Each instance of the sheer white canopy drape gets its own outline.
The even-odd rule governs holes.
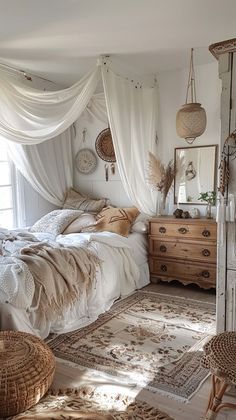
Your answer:
[[[70,141],[64,139],[69,135],[69,131],[65,132],[78,118],[87,106],[87,112],[103,121],[107,121],[106,108],[112,134],[118,167],[122,182],[127,194],[132,202],[141,211],[148,214],[155,214],[156,204],[156,194],[150,191],[146,183],[146,170],[148,151],[153,151],[155,145],[157,106],[156,88],[135,87],[133,83],[113,73],[106,65],[102,63],[97,68],[68,89],[50,92],[40,91],[27,86],[10,73],[0,70],[1,105],[0,110],[0,136],[10,140],[15,143],[11,148],[11,156],[17,167],[30,183],[42,196],[55,205],[61,205],[65,190],[72,184],[72,158]],[[101,72],[105,95],[105,103],[102,94],[94,95],[98,82],[101,78]],[[62,134],[60,147],[57,139],[48,141]],[[36,146],[41,142],[46,144]]]
[[[108,124],[108,119],[106,102],[104,92],[96,94],[94,94],[90,100],[85,110],[85,112],[89,114],[92,117],[106,124]]]
[[[84,77],[78,82],[69,88],[57,91],[41,91],[27,86],[13,74],[0,69],[0,86],[1,96],[0,119],[0,135],[9,140],[22,144],[36,144],[55,137],[63,132],[72,125],[75,120],[80,116],[95,91],[97,84],[101,77],[101,71],[99,66],[95,70]]]
[[[157,194],[148,188],[146,180],[146,170],[148,155],[148,151],[154,152],[157,123],[157,95],[156,88],[146,88],[137,86],[132,82],[114,74],[112,70],[103,65],[102,70],[103,83],[108,114],[109,120],[118,167],[122,182],[125,190],[132,203],[142,212],[149,214],[156,214],[156,206]]]
[[[31,185],[44,199],[57,206],[62,206],[65,198],[65,191],[69,188],[73,186],[73,165],[72,158],[71,135],[71,127],[64,132],[64,133],[49,141],[30,146],[9,142],[8,148],[10,158],[14,163],[16,167]]]

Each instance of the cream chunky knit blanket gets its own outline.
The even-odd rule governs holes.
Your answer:
[[[34,279],[35,289],[33,305],[37,311],[39,322],[41,317],[45,317],[48,321],[53,322],[57,319],[78,300],[79,295],[87,291],[91,286],[96,274],[96,272],[100,264],[100,260],[88,246],[82,245],[78,247],[66,247],[56,244],[54,246],[42,243],[37,243],[21,249],[18,258],[26,264]]]

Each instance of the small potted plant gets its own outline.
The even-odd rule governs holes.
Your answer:
[[[206,212],[206,216],[209,220],[210,219],[212,218],[211,207],[216,205],[216,192],[214,191],[207,191],[209,192],[200,193],[198,200],[203,201],[207,203]]]

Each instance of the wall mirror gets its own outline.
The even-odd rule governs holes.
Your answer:
[[[216,190],[216,161],[217,145],[210,145],[208,146],[191,147],[179,148],[175,148],[175,167],[177,171],[174,182],[174,202],[177,204],[202,204],[207,204],[198,200],[200,193]]]

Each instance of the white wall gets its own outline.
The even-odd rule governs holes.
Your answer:
[[[158,77],[159,87],[159,144],[158,148],[162,159],[166,164],[170,159],[174,159],[174,147],[190,147],[184,139],[178,138],[175,124],[177,111],[185,102],[188,74],[188,69],[184,70],[178,70],[159,73]],[[194,142],[193,146],[203,146],[213,144],[219,144],[220,138],[220,106],[221,82],[218,76],[218,61],[205,65],[195,66],[197,100],[205,108],[207,116],[207,125],[206,130],[203,135],[197,138]],[[203,217],[205,214],[205,205],[194,206],[189,204],[179,206],[184,210],[188,210],[192,207],[198,207]],[[171,215],[175,207],[173,201],[173,189],[169,196],[169,211]]]
[[[20,185],[19,191],[21,196],[18,204],[21,209],[20,213],[21,217],[19,220],[19,214],[16,218],[19,227],[31,226],[40,218],[47,213],[55,209],[56,206],[48,202],[35,191],[22,175],[18,173],[18,185]]]

